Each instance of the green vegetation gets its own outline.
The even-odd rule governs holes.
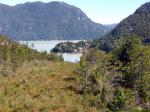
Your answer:
[[[84,52],[79,63],[71,63],[63,62],[63,59],[61,55],[57,55],[53,53],[42,52],[42,53],[32,49],[25,45],[21,45],[3,36],[0,36],[0,112],[150,112],[150,46],[145,44],[143,46],[143,42],[148,43],[150,42],[149,22],[150,16],[149,12],[150,8],[150,4],[148,3],[142,6],[132,15],[122,21],[114,30],[103,38],[90,42],[81,41],[77,43],[67,42],[57,44],[52,51],[55,52]],[[100,51],[100,49],[101,49],[107,52]],[[75,38],[78,34],[76,32]],[[90,30],[91,33],[94,30]]]
[[[41,2],[37,2],[38,0],[35,2],[29,3],[19,4],[18,3],[19,7],[17,5],[12,7],[4,4],[0,4],[0,9],[5,11],[3,13],[2,10],[0,14],[1,22],[1,34],[3,34],[10,37],[15,40],[67,40],[78,40],[82,39],[89,40],[101,37],[112,29],[112,28],[102,24],[96,23],[89,18],[81,9],[77,7],[64,2],[61,3],[57,1],[53,0],[52,2],[46,3]],[[7,25],[8,26],[10,27],[6,29]]]
[[[5,112],[26,112],[30,111],[43,112],[107,112],[149,112],[150,110],[150,47],[146,45],[142,45],[141,40],[137,37],[128,37],[124,39],[120,39],[117,43],[116,48],[112,52],[108,53],[101,51],[97,48],[92,49],[84,51],[80,63],[71,63],[63,62],[61,57],[51,54],[47,54],[46,52],[40,53],[35,50],[31,50],[31,49],[24,45],[20,45],[1,36],[0,41],[1,45],[0,50],[0,91],[0,111]]]
[[[134,12],[136,13],[134,13],[128,17],[122,20],[111,32],[107,34],[103,37],[96,40],[95,39],[95,44],[98,43],[99,43],[99,47],[103,50],[108,51],[114,50],[112,49],[116,48],[116,42],[115,44],[116,40],[117,40],[121,38],[125,38],[131,36],[129,37],[139,36],[141,39],[143,43],[150,44],[150,21],[149,23],[150,17],[150,3],[148,3],[150,2],[146,3],[140,7]]]
[[[32,112],[30,111],[39,112],[81,112],[94,111],[94,108],[91,108],[87,105],[82,96],[70,90],[70,86],[75,85],[76,77],[77,79],[77,74],[74,73],[74,71],[78,65],[76,64],[63,62],[41,61],[31,61],[33,62],[29,62],[22,64],[24,65],[16,69],[16,73],[14,75],[6,77],[2,76],[0,76],[0,111],[3,112]]]
[[[81,53],[84,48],[90,48],[91,44],[91,42],[89,41],[80,41],[76,43],[71,42],[67,41],[69,42],[58,43],[52,50],[52,52],[60,52],[64,53],[65,52],[73,53],[76,52],[74,53],[80,52]]]
[[[78,80],[77,89],[77,91],[84,96],[85,96],[85,101],[87,101],[90,107],[97,107],[97,112],[100,108],[101,111],[106,111],[105,105],[106,107],[107,100],[110,100],[112,96],[111,95],[113,91],[113,90],[110,83],[109,78],[108,79],[106,75],[107,73],[106,69],[107,61],[108,57],[102,52],[96,49],[92,49],[94,50],[86,51],[84,54],[81,59],[80,63],[80,67],[79,72],[80,76]]]
[[[10,40],[3,36],[0,36],[0,65],[4,65],[2,66],[4,67],[0,68],[4,70],[0,71],[1,74],[6,75],[10,74],[16,71],[16,68],[23,64],[23,63],[28,61],[29,63],[32,60],[49,60],[53,61],[62,60],[64,59],[60,56],[55,55],[57,54],[48,54],[47,52],[43,52],[41,53],[35,50],[31,49],[27,46],[25,45],[21,45],[14,41]]]
[[[85,101],[87,101],[90,107],[96,107],[98,110],[112,112],[146,112],[150,111],[150,90],[149,92],[150,86],[150,47],[142,45],[141,40],[137,37],[129,37],[123,40],[122,40],[118,43],[118,47],[110,53],[105,53],[95,49],[86,52],[82,57],[80,63],[80,67],[79,71],[80,77],[78,81],[77,90],[81,94],[85,96]]]

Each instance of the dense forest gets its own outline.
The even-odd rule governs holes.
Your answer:
[[[80,75],[78,81],[78,86],[75,87],[75,90],[80,94],[86,95],[85,96],[85,101],[87,101],[89,105],[89,106],[93,106],[97,108],[98,110],[110,112],[149,112],[150,110],[150,47],[142,45],[141,40],[137,37],[127,37],[126,39],[122,40],[117,44],[119,44],[116,49],[109,53],[105,53],[99,50],[95,49],[85,52],[81,59],[80,64],[80,70],[79,68],[78,72]]]
[[[143,43],[149,44],[150,42],[150,21],[149,23],[150,17],[150,2],[146,3],[137,9],[133,14],[128,17],[124,19],[109,33],[105,35],[105,36],[94,41],[96,45],[97,43],[101,49],[106,51],[110,51],[116,47],[116,40],[117,40],[121,38],[125,38],[129,36],[133,37],[135,36],[139,36],[141,39]]]

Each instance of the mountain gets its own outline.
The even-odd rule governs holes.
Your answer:
[[[147,3],[143,5],[134,12],[136,13],[134,13],[120,22],[112,31],[103,37],[98,40],[100,43],[101,48],[106,51],[109,51],[113,49],[114,48],[114,44],[116,40],[122,37],[137,36],[141,37],[142,41],[148,43],[150,43],[150,2]]]
[[[118,24],[116,23],[112,24],[106,24],[105,26],[107,27],[111,30],[115,28]]]
[[[37,2],[28,2],[24,4],[19,4],[14,6],[10,6],[2,4],[0,4],[0,34],[2,34],[11,37],[12,39],[19,40],[39,40],[39,39],[43,40],[64,39],[91,39],[103,36],[104,34],[110,30],[109,28],[105,27],[106,26],[94,22],[86,16],[86,14],[80,9],[74,6],[67,4],[63,2],[51,2],[47,3]]]

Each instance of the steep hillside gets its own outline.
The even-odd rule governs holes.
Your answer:
[[[131,15],[119,23],[117,27],[110,32],[110,33],[106,35],[102,38],[98,40],[101,44],[101,48],[104,50],[108,51],[114,48],[114,44],[115,40],[119,39],[117,38],[132,36],[137,36],[142,37],[140,38],[144,41],[142,42],[150,43],[150,2],[148,3],[147,3],[143,5],[135,11],[135,13]]]
[[[64,39],[91,39],[100,37],[104,35],[110,29],[100,24],[98,24],[94,22],[86,16],[86,14],[78,8],[74,6],[67,4],[63,2],[52,2],[48,3],[36,2],[30,3],[29,1],[28,3],[15,5],[16,6],[9,6],[2,4],[0,4],[0,34],[2,34],[10,37],[16,40],[37,40],[41,39],[43,40]]]

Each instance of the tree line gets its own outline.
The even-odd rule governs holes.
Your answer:
[[[8,74],[8,72],[15,72],[16,68],[23,64],[25,62],[29,62],[33,60],[42,60],[59,61],[63,61],[63,57],[61,55],[57,55],[53,53],[47,53],[46,51],[42,52],[38,52],[37,50],[34,50],[25,45],[21,45],[18,43],[7,38],[8,37],[0,36],[0,65],[1,65],[5,66],[2,68],[5,69],[1,71],[5,72],[0,74]]]
[[[80,66],[78,70],[76,71],[80,74],[79,76],[78,83],[75,89],[77,93],[84,95],[85,99],[91,107],[96,107],[98,111],[117,112],[149,112],[150,110],[150,47],[146,45],[142,45],[142,43],[139,37],[129,37],[125,39],[119,39],[118,44],[114,50],[108,53],[103,52],[96,48],[84,52],[82,58],[81,56]]]

